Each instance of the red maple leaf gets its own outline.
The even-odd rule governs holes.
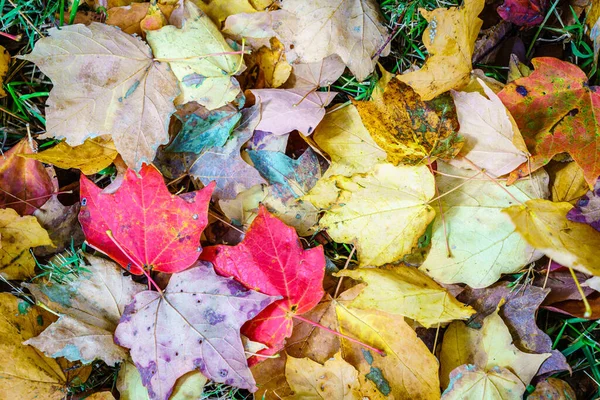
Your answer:
[[[259,353],[267,355],[276,353],[283,347],[285,338],[291,335],[293,327],[292,317],[308,312],[318,304],[324,294],[322,286],[325,264],[324,252],[321,246],[304,250],[294,229],[286,225],[261,206],[258,215],[249,228],[243,241],[236,246],[219,245],[206,248],[200,258],[213,263],[217,272],[222,275],[234,278],[249,288],[273,296],[282,296],[282,299],[274,302],[242,327],[242,333],[252,340],[263,343],[269,347]]]
[[[193,264],[202,250],[200,243],[200,236],[208,221],[207,214],[214,183],[201,190],[185,194],[185,199],[169,192],[160,173],[152,165],[144,165],[138,175],[129,168],[122,183],[115,193],[105,193],[86,177],[82,174],[80,182],[81,209],[79,219],[88,243],[93,247],[105,253],[135,275],[144,273],[142,268],[171,273],[182,271]]]
[[[514,118],[532,155],[531,159],[512,173],[508,181],[509,185],[515,180],[543,166],[559,153],[568,152],[583,170],[586,181],[592,188],[600,174],[600,87],[589,87],[586,75],[578,66],[553,58],[543,57],[531,60],[535,69],[532,74],[509,83],[498,95]]]
[[[497,8],[498,14],[505,20],[520,26],[531,27],[542,23],[546,14],[548,6],[548,0],[505,0],[503,4]]]

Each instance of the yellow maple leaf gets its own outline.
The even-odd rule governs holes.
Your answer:
[[[430,55],[421,69],[396,77],[409,85],[425,100],[430,100],[451,89],[458,89],[469,82],[469,78],[472,68],[472,56],[475,42],[483,22],[478,16],[484,8],[485,0],[466,0],[461,7],[439,8],[432,11],[420,10],[424,18],[429,22],[429,26],[424,31],[422,40]]]
[[[581,167],[575,162],[573,161],[568,163],[559,163],[549,166],[547,169],[552,179],[553,183],[551,189],[552,194],[550,199],[554,202],[568,202],[574,205],[579,199],[589,191],[589,186],[585,179],[583,171]]]
[[[521,399],[526,389],[525,385],[510,370],[496,366],[490,370],[486,371],[474,365],[461,365],[451,372],[451,376],[453,384],[443,393],[442,400],[516,400]]]

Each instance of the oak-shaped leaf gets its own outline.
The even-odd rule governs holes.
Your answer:
[[[220,275],[232,276],[247,287],[269,295],[284,297],[269,306],[255,318],[243,327],[242,332],[252,340],[266,344],[269,347],[258,354],[273,354],[283,347],[285,338],[291,336],[293,324],[292,319],[294,315],[304,314],[316,306],[324,294],[322,285],[325,269],[325,260],[322,246],[304,250],[294,229],[286,225],[268,212],[263,206],[249,228],[243,241],[236,246],[219,245],[206,248],[201,255],[201,259],[211,261]]]
[[[240,332],[241,325],[253,318],[277,298],[246,289],[232,278],[224,278],[217,275],[209,263],[200,262],[192,268],[172,276],[168,285],[162,294],[154,291],[144,291],[136,295],[132,303],[127,306],[115,333],[115,342],[131,350],[131,356],[142,377],[142,382],[148,390],[149,398],[153,400],[168,400],[177,379],[189,371],[198,370],[210,380],[255,391],[255,382],[248,367]]]
[[[5,208],[7,207],[15,210],[21,215],[29,215],[34,213],[34,211],[43,205],[54,191],[54,184],[52,179],[43,164],[36,160],[19,157],[18,155],[23,154],[31,155],[35,154],[29,142],[26,138],[20,141],[4,154],[0,161],[0,207]]]
[[[39,40],[31,53],[23,58],[36,64],[52,81],[54,85],[47,100],[46,123],[47,132],[38,138],[66,138],[66,143],[72,146],[82,145],[87,138],[111,134],[118,151],[128,166],[139,171],[143,163],[151,162],[159,145],[167,142],[169,117],[175,110],[173,100],[178,93],[177,80],[166,64],[154,60],[150,47],[137,37],[126,34],[116,27],[98,23],[92,23],[88,26],[79,24],[50,29],[48,36]]]
[[[586,74],[576,65],[550,57],[542,57],[531,60],[535,69],[532,74],[509,83],[498,95],[514,118],[532,155],[531,159],[510,175],[516,178],[524,176],[548,163],[556,154],[568,152],[583,170],[588,185],[592,188],[600,174],[600,94],[599,86],[589,86]]]
[[[80,361],[86,365],[97,358],[112,366],[126,359],[127,351],[113,342],[113,334],[126,305],[130,303],[135,295],[144,290],[144,285],[132,281],[131,277],[123,277],[123,270],[116,264],[103,258],[85,255],[90,264],[84,266],[85,270],[72,279],[61,283],[53,282],[44,282],[33,284],[23,283],[39,301],[61,315],[59,319],[37,336],[28,340],[26,344],[34,346],[50,357],[64,357],[71,361]]]
[[[144,268],[171,273],[186,269],[196,261],[201,250],[200,236],[208,221],[207,214],[210,197],[215,184],[211,184],[202,190],[188,193],[183,197],[172,195],[168,190],[160,173],[152,165],[145,165],[137,175],[132,169],[127,170],[122,185],[113,193],[105,193],[83,174],[80,181],[81,209],[79,217],[88,243],[93,247],[103,252],[119,263],[122,267],[135,274],[142,274]]]

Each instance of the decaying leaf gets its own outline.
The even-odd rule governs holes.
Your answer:
[[[37,247],[34,251],[35,256],[54,254],[62,251],[70,245],[77,246],[81,244],[85,239],[81,226],[77,219],[80,208],[80,204],[76,203],[70,206],[64,206],[58,199],[55,194],[39,209],[32,214],[36,217],[42,228],[47,231],[54,246]]]
[[[84,267],[89,272],[82,272],[71,280],[67,280],[63,283],[44,282],[36,284],[24,284],[38,300],[60,314],[59,319],[37,336],[28,340],[25,344],[32,345],[50,357],[64,357],[70,361],[80,361],[87,365],[97,358],[112,366],[128,357],[125,350],[113,342],[113,334],[124,310],[136,294],[144,290],[144,285],[133,282],[130,277],[123,276],[121,267],[112,262],[95,256],[85,255],[90,264]]]
[[[122,183],[114,193],[105,193],[91,181],[82,174],[80,182],[81,209],[79,217],[88,243],[108,255],[128,271],[135,274],[142,274],[145,269],[172,273],[186,269],[193,264],[202,248],[199,243],[201,234],[207,223],[207,211],[214,184],[199,191],[188,193],[183,197],[172,195],[168,190],[160,173],[152,165],[145,165],[138,174],[129,168]]]
[[[237,198],[230,200],[219,200],[219,206],[223,212],[232,222],[234,224],[238,226],[248,227],[257,215],[259,206],[264,200],[267,194],[266,191],[262,185],[257,185],[238,194]]]
[[[160,13],[160,17],[169,18],[173,10],[173,6],[169,4],[163,4],[159,2],[156,6],[151,6],[151,2],[133,2],[132,4],[116,7],[108,8],[106,19],[106,24],[107,24],[119,27],[122,31],[131,35],[136,34],[140,36],[144,35],[145,31],[142,25],[144,20],[152,9],[154,7],[153,11],[157,14],[157,8]],[[145,24],[145,28],[149,27]]]
[[[35,155],[34,151],[30,146],[29,141],[25,138],[20,141],[3,155],[0,160],[0,206],[10,208],[15,210],[21,215],[28,215],[32,214],[47,201],[54,191],[54,185],[52,180],[42,163],[36,160],[25,159],[18,156],[22,154]]]
[[[524,202],[532,198],[544,198],[548,196],[548,176],[543,170],[531,179],[509,187],[501,182],[493,182],[477,172],[459,169],[438,161],[438,171],[443,174],[436,177],[438,189],[442,196],[439,203],[434,203],[438,215],[444,215],[435,220],[431,239],[432,247],[425,261],[420,268],[437,281],[443,283],[467,283],[469,286],[479,288],[488,286],[498,280],[502,274],[515,272],[528,263],[539,259],[542,255],[533,250],[518,233],[511,221],[502,211],[517,201]]]
[[[175,101],[177,105],[195,101],[211,110],[221,107],[234,100],[240,91],[239,85],[233,76],[241,70],[242,57],[233,50],[225,40],[219,30],[206,14],[202,13],[195,4],[190,1],[185,1],[185,22],[180,30],[172,25],[168,25],[156,31],[148,31],[147,38],[156,58],[168,62],[179,83],[181,94]]]
[[[201,262],[191,268],[172,276],[168,286],[162,294],[154,291],[145,291],[136,295],[132,303],[128,305],[115,333],[115,342],[131,350],[131,355],[151,399],[167,400],[178,378],[190,371],[198,370],[210,380],[256,391],[255,383],[247,364],[239,330],[242,324],[253,318],[276,299],[247,289],[232,279],[218,276],[210,264]]]
[[[537,199],[528,201],[521,205],[515,205],[505,209],[504,212],[509,216],[516,227],[516,231],[532,246],[562,265],[567,266],[588,274],[600,275],[600,265],[598,261],[598,248],[600,248],[600,232],[588,225],[567,220],[566,214],[574,207],[569,203],[556,203],[545,200]]]
[[[581,168],[576,162],[570,162],[565,164],[561,163],[550,167],[548,171],[553,181],[551,189],[552,193],[551,200],[554,202],[568,202],[575,205],[577,201],[589,191],[589,187],[586,181]]]
[[[547,12],[548,4],[548,0],[504,0],[504,2],[497,10],[499,15],[505,20],[520,26],[530,27],[541,24]]]
[[[56,360],[46,357],[33,347],[23,344],[23,342],[40,333],[54,319],[51,314],[8,293],[0,293],[0,354],[6,362],[0,363],[0,392],[12,398],[28,399],[61,400],[65,395],[66,377]]]
[[[0,46],[0,98],[6,96],[6,92],[4,90],[2,86],[3,80],[8,72],[9,67],[11,59],[10,55],[3,46]]]
[[[433,161],[437,158],[449,159],[456,155],[462,146],[462,141],[457,132],[458,126],[453,102],[449,96],[442,96],[432,101],[424,102],[416,92],[408,85],[396,79],[392,79],[388,84],[381,99],[364,102],[354,102],[364,124],[377,144],[386,151],[388,161],[395,165],[402,164],[416,164]]]
[[[91,139],[87,139],[83,144],[73,147],[63,141],[51,148],[38,153],[27,153],[19,154],[20,157],[32,159],[51,164],[63,169],[75,168],[80,170],[84,175],[92,175],[106,168],[111,164],[118,154],[112,139],[108,136],[104,136]]]
[[[284,298],[273,303],[243,327],[242,333],[252,340],[263,343],[269,347],[258,354],[274,354],[283,347],[285,338],[292,334],[292,319],[294,315],[304,314],[316,306],[324,294],[322,287],[325,265],[325,260],[322,247],[303,250],[295,230],[268,213],[265,208],[261,207],[257,216],[246,233],[244,240],[236,246],[227,246],[221,245],[206,248],[200,258],[212,262],[217,272],[225,276],[232,276],[246,286],[272,296],[280,296]]]
[[[355,270],[342,270],[335,276],[348,276],[354,279],[360,279],[369,284],[350,304],[354,308],[366,310],[374,309],[383,311],[393,315],[401,315],[415,320],[428,328],[457,319],[466,319],[476,312],[472,308],[461,303],[429,277],[415,268],[402,266],[388,269],[362,268]]]
[[[560,379],[554,378],[549,378],[540,382],[536,386],[535,391],[528,396],[528,400],[574,400],[577,398],[575,392],[568,383]]]
[[[442,395],[442,400],[461,400],[465,399],[474,400],[516,400],[521,399],[526,389],[524,383],[508,369],[496,366],[490,370],[486,371],[474,365],[462,365],[453,370],[450,375],[451,383]]]
[[[293,66],[293,73],[286,85],[307,91],[315,90],[320,87],[329,86],[335,82],[343,73],[345,69],[345,65],[338,55],[332,55],[313,63],[295,63]]]
[[[30,278],[34,276],[35,261],[29,250],[31,247],[44,246],[54,246],[46,230],[42,228],[37,220],[34,216],[29,216],[21,217],[12,209],[0,209],[0,274],[5,278],[11,280],[20,280]]]
[[[294,393],[293,395],[284,397],[286,400],[303,399],[313,399],[317,400],[326,398],[344,400],[359,400],[363,399],[358,381],[358,371],[351,365],[344,360],[339,352],[332,358],[322,365],[308,358],[295,358],[288,355],[286,360],[286,370],[285,372],[287,381]]]
[[[485,0],[466,0],[461,7],[439,8],[432,11],[419,10],[424,18],[429,22],[429,26],[424,30],[422,40],[430,55],[420,70],[398,76],[399,80],[409,85],[420,95],[423,100],[430,100],[451,89],[459,89],[468,83],[472,67],[472,57],[475,42],[483,22],[478,16],[481,12],[485,4]]]
[[[268,86],[272,88],[277,88],[285,84],[289,77],[292,71],[292,66],[287,61],[285,57],[285,48],[281,42],[275,38],[270,38],[270,48],[264,46],[257,51],[255,61],[261,71]]]
[[[567,218],[571,221],[583,223],[587,224],[600,232],[600,179],[596,184],[593,190],[588,192],[580,198],[572,209],[567,214]]]
[[[222,23],[231,15],[243,13],[253,13],[257,11],[248,0],[202,0],[194,2],[203,12],[209,16],[218,28],[220,28]]]
[[[325,229],[336,242],[355,243],[358,253],[360,266],[371,265],[377,266],[397,261],[404,255],[409,254],[428,225],[435,218],[435,210],[427,203],[435,195],[434,177],[426,166],[394,166],[390,164],[380,164],[369,174],[357,174],[350,178],[336,175],[335,180],[339,192],[337,202],[324,214],[319,223],[320,229]]]
[[[46,133],[38,138],[66,138],[67,145],[79,146],[88,138],[111,134],[116,147],[128,166],[139,170],[144,162],[151,162],[159,145],[168,142],[168,118],[175,110],[172,101],[178,93],[175,76],[170,72],[167,64],[155,61],[149,47],[137,37],[131,36],[112,26],[93,22],[90,26],[74,25],[49,29],[49,36],[41,39],[36,43],[33,52],[23,58],[36,64],[44,74],[50,77],[54,85],[47,102],[46,117]],[[72,71],[66,75],[65,70]]]

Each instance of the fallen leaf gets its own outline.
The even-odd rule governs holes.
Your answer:
[[[270,212],[288,225],[294,227],[302,237],[312,234],[312,229],[318,220],[318,210],[309,202],[302,199],[315,184],[321,176],[321,169],[316,153],[309,148],[296,160],[291,158],[280,152],[260,151],[247,151],[255,167],[259,172],[270,184],[267,190],[267,194],[262,202]]]
[[[129,359],[122,363],[117,377],[116,386],[119,391],[120,396],[120,400],[149,400],[148,391],[143,385],[141,375],[131,360]],[[204,387],[207,382],[207,378],[198,371],[193,371],[185,374],[177,379],[169,400],[198,400],[202,395]]]
[[[515,226],[518,233],[531,245],[559,264],[593,275],[600,275],[600,268],[597,249],[600,248],[600,232],[588,225],[570,221],[565,215],[574,207],[569,203],[555,203],[545,200],[538,199],[525,202],[525,204],[512,206],[503,210],[511,219]]]
[[[56,146],[38,153],[29,153],[19,154],[20,157],[37,160],[46,163],[52,164],[60,168],[65,169],[75,168],[80,170],[84,175],[92,175],[104,169],[112,164],[118,153],[112,140],[109,136],[105,136],[86,140],[83,144],[73,147],[68,144],[64,141],[59,142]]]
[[[46,230],[42,228],[37,220],[34,216],[27,216],[21,217],[12,209],[0,209],[0,273],[5,279],[12,280],[22,280],[30,278],[34,276],[35,261],[29,250],[31,247],[44,246],[52,246],[53,244]]]
[[[548,0],[504,0],[503,4],[497,8],[498,14],[505,20],[519,26],[530,27],[538,25],[542,23],[547,12],[548,4]]]
[[[598,231],[600,231],[600,180],[597,181],[593,191],[589,191],[579,199],[575,205],[567,214],[567,218],[571,221],[583,223],[587,224]]]
[[[34,254],[38,256],[48,255],[60,252],[71,245],[78,246],[82,244],[85,239],[83,232],[80,225],[77,220],[80,208],[80,204],[76,203],[70,206],[64,206],[58,199],[55,194],[39,209],[32,214],[36,217],[41,227],[47,231],[54,246],[49,246],[39,247],[34,250]]]
[[[313,189],[304,198],[320,209],[328,209],[337,199],[338,191],[335,185],[335,176],[339,175],[350,177],[357,173],[366,173],[373,169],[376,164],[386,160],[386,153],[375,142],[361,120],[359,113],[353,104],[334,111],[325,115],[315,131],[313,138],[316,144],[331,157],[331,164],[322,178],[318,181]]]
[[[198,6],[204,13],[208,15],[218,28],[220,28],[222,23],[231,15],[243,13],[253,13],[257,11],[248,0],[197,0],[193,3]]]
[[[490,370],[486,371],[474,365],[461,365],[451,372],[450,376],[452,383],[443,393],[442,400],[461,400],[465,399],[474,400],[514,400],[521,399],[525,392],[526,388],[517,376],[507,369],[496,366]]]
[[[259,130],[255,130],[252,136],[245,146],[245,149],[250,150],[264,150],[285,153],[287,148],[288,143],[290,134],[278,135],[272,134],[274,133]]]
[[[575,65],[549,57],[542,57],[531,60],[535,69],[533,73],[527,77],[518,79],[508,84],[498,95],[516,121],[532,155],[529,161],[511,175],[516,179],[547,164],[558,153],[568,152],[582,169],[588,185],[592,188],[600,174],[600,163],[597,162],[600,145],[600,114],[596,110],[600,105],[600,94],[595,86],[588,86],[586,74]]]
[[[231,54],[235,52],[225,40],[219,30],[207,15],[203,13],[195,4],[188,0],[184,4],[185,21],[183,26],[179,29],[172,25],[168,25],[156,31],[148,31],[147,39],[157,59],[167,62],[178,80],[181,93],[174,103],[178,105],[195,101],[211,110],[221,107],[234,100],[240,91],[239,85],[233,76],[240,71],[243,60],[240,54]]]
[[[576,399],[576,395],[574,391],[568,383],[560,379],[554,378],[548,378],[545,380],[541,381],[536,385],[535,390],[526,398],[529,400],[572,400]]]
[[[578,318],[592,320],[600,318],[600,293],[592,293],[586,297],[591,309],[591,314],[587,314],[587,310],[585,304],[581,301],[581,297],[576,300],[569,300],[550,304],[542,307],[553,312],[567,315]]]
[[[300,131],[303,135],[310,135],[322,119],[325,114],[325,108],[333,99],[337,93],[335,92],[313,92],[306,95],[303,90],[293,89],[252,89],[251,92],[260,99],[262,111],[261,119],[256,129],[274,133],[272,134],[280,135],[296,130]]]
[[[335,54],[327,57],[322,60],[312,63],[296,63],[292,65],[292,75],[286,85],[295,88],[301,88],[308,92],[318,89],[319,87],[330,86],[342,75],[345,69],[345,65],[342,60]]]
[[[126,350],[113,343],[113,334],[125,308],[136,294],[144,290],[144,286],[132,281],[130,277],[123,276],[121,268],[113,262],[90,255],[84,256],[90,262],[83,267],[87,270],[62,283],[48,282],[33,284],[24,283],[36,299],[60,314],[59,319],[37,336],[27,340],[25,344],[31,345],[53,358],[64,357],[70,361],[80,361],[87,365],[96,359],[101,359],[108,365],[113,366],[127,358]]]
[[[190,174],[201,181],[205,186],[215,181],[215,189],[213,195],[213,200],[232,199],[239,193],[256,185],[266,183],[265,181],[255,169],[240,157],[240,148],[248,141],[260,118],[260,109],[257,105],[242,111],[242,118],[238,126],[225,145],[221,148],[215,147],[204,152],[195,160],[190,170]]]
[[[31,215],[45,203],[55,190],[53,182],[48,172],[41,162],[34,160],[25,159],[18,156],[21,154],[34,154],[34,150],[31,147],[29,141],[25,138],[20,141],[4,154],[0,161],[0,207],[4,208],[8,207],[13,209],[21,215]]]
[[[53,320],[53,316],[45,311],[22,300],[8,293],[0,293],[0,316],[0,354],[4,360],[10,360],[10,362],[3,362],[0,366],[0,391],[5,395],[10,394],[10,398],[29,399],[58,400],[64,398],[66,391],[66,377],[56,360],[46,357],[34,348],[23,344],[23,342],[38,334]]]
[[[416,92],[408,85],[396,79],[392,79],[387,86],[380,101],[354,102],[364,124],[374,140],[387,154],[387,160],[395,165],[401,164],[416,164],[432,161],[438,157],[443,158],[452,158],[457,154],[463,144],[458,132],[458,124],[452,99],[448,96],[442,96],[430,102],[424,102]]]
[[[0,46],[0,98],[5,97],[6,93],[2,85],[4,77],[7,75],[11,61],[11,57],[7,50],[2,46]]]
[[[115,398],[110,391],[102,391],[100,392],[96,392],[91,395],[86,397],[86,399],[91,400],[115,400]]]
[[[171,13],[169,11],[166,16],[162,11],[162,9],[159,4],[153,4],[151,3],[146,15],[144,17],[140,22],[140,28],[144,35],[145,34],[150,31],[158,30],[168,24],[168,19]]]
[[[285,57],[285,48],[281,42],[275,38],[270,38],[270,48],[264,47],[260,48],[256,54],[256,62],[263,74],[267,85],[272,88],[277,88],[283,85],[288,79],[292,71],[292,66],[287,61]]]
[[[273,354],[283,348],[284,340],[292,334],[292,320],[295,315],[302,315],[317,305],[324,293],[322,287],[325,265],[325,261],[322,246],[304,251],[295,230],[268,213],[265,208],[261,207],[257,216],[246,233],[244,240],[236,246],[219,245],[206,248],[201,255],[201,259],[211,261],[220,275],[232,276],[247,287],[272,296],[282,296],[283,298],[273,303],[243,327],[242,333],[250,339],[269,346],[258,354]]]
[[[159,145],[168,142],[167,126],[169,117],[175,110],[172,101],[178,92],[175,76],[169,71],[167,64],[155,61],[149,47],[138,38],[127,34],[115,27],[93,22],[90,26],[74,25],[50,29],[47,36],[36,43],[33,52],[22,58],[36,64],[44,74],[50,78],[54,85],[47,101],[46,116],[47,122],[46,126],[47,132],[37,138],[66,138],[67,145],[79,146],[88,138],[111,134],[116,147],[128,166],[139,170],[143,163],[152,161]],[[64,70],[72,71],[65,75]],[[104,62],[97,62],[100,57]]]
[[[187,193],[185,199],[170,193],[164,183],[162,175],[152,165],[146,165],[139,171],[139,176],[132,170],[128,170],[120,187],[113,194],[105,193],[82,174],[80,182],[81,209],[79,219],[88,243],[111,257],[129,272],[140,275],[145,269],[171,273],[181,271],[193,264],[202,248],[200,244],[200,236],[207,223],[208,204],[214,185],[210,185],[199,191]]]
[[[583,171],[576,162],[570,162],[565,164],[562,163],[549,166],[548,171],[553,182],[551,187],[552,193],[551,200],[554,202],[568,202],[575,205],[577,201],[589,191],[589,187],[583,174]]]
[[[136,3],[138,2],[128,5],[109,8],[107,11],[106,24],[116,26],[120,28],[124,32],[131,35],[135,34],[142,36],[143,33],[140,24],[143,18],[147,15],[150,4],[149,2]]]
[[[420,70],[400,75],[396,78],[411,86],[426,102],[451,89],[459,89],[468,83],[472,67],[472,57],[475,42],[483,22],[478,16],[484,8],[485,0],[466,0],[461,7],[439,8],[432,11],[420,10],[422,16],[428,21],[429,25],[423,33],[422,40],[430,56]]]
[[[544,286],[551,291],[544,300],[543,305],[547,305],[568,300],[581,300],[581,295],[568,268],[561,267],[563,268],[560,270],[551,270],[547,280],[545,276],[537,276],[533,283],[538,286]],[[579,282],[585,282],[588,276],[579,272],[574,272]],[[586,296],[594,292],[594,290],[590,287],[582,286],[582,290]]]
[[[372,265],[377,266],[397,261],[410,252],[417,244],[419,237],[424,233],[427,226],[435,217],[435,212],[428,202],[435,195],[434,177],[426,166],[394,166],[390,164],[379,164],[371,173],[354,175],[350,178],[336,175],[335,180],[339,193],[337,201],[324,215],[319,222],[319,227],[326,230],[333,240],[344,243],[354,243],[357,249],[360,266]]]
[[[470,163],[462,158],[463,157],[487,172],[493,177],[498,177],[511,172],[520,165],[527,161],[528,152],[518,127],[496,94],[486,86],[482,80],[478,79],[478,83],[484,91],[487,98],[477,92],[468,93],[452,91],[452,96],[455,102],[460,128],[459,133],[465,140],[459,157],[450,161],[453,166],[469,169],[474,169]]]
[[[548,178],[545,172],[541,171],[530,180],[507,186],[501,182],[493,182],[474,171],[468,171],[456,168],[438,161],[437,169],[441,174],[436,177],[437,187],[441,196],[438,203],[434,203],[438,217],[434,222],[431,239],[432,247],[420,269],[440,283],[466,283],[472,287],[479,288],[488,286],[495,282],[504,274],[516,272],[525,265],[540,258],[541,254],[534,251],[518,233],[510,220],[501,210],[519,201],[524,202],[532,198],[544,198],[548,196]],[[449,255],[447,245],[451,251]]]
[[[253,221],[257,214],[259,206],[264,200],[267,194],[262,185],[256,185],[251,188],[239,193],[235,199],[229,200],[219,200],[219,206],[223,212],[232,222],[234,224],[238,226],[248,227]]]
[[[236,126],[242,117],[242,115],[233,105],[229,104],[216,110],[208,110],[199,104],[191,113],[184,115],[175,114],[181,121],[183,125],[181,130],[165,150],[168,152],[191,152],[199,154],[211,147],[220,147],[224,146]]]
[[[228,36],[239,42],[243,40],[247,41],[250,46],[257,50],[264,46],[270,48],[270,39],[276,36],[276,32],[273,29],[273,25],[279,22],[286,13],[280,10],[275,11],[254,13],[242,13],[229,16],[225,22],[222,32]]]
[[[387,269],[361,268],[354,270],[342,270],[334,276],[346,276],[369,283],[366,287],[350,305],[355,308],[365,310],[375,309],[394,315],[401,315],[415,320],[427,328],[434,327],[458,319],[466,319],[476,312],[472,308],[461,303],[429,277],[415,268],[403,266]]]
[[[361,400],[363,398],[360,392],[360,386],[357,380],[358,376],[358,371],[343,359],[339,351],[334,357],[327,361],[322,365],[308,358],[295,358],[288,355],[286,361],[286,380],[295,394],[285,397],[286,400],[299,399],[322,399],[327,398],[343,400]]]
[[[115,333],[115,342],[131,350],[131,355],[151,399],[167,400],[178,378],[193,370],[198,370],[210,380],[255,391],[255,383],[247,365],[239,330],[240,326],[248,320],[252,319],[276,299],[247,289],[234,280],[216,275],[210,264],[200,262],[194,267],[172,276],[168,286],[162,294],[154,291],[140,292],[127,307]]]
[[[363,81],[373,70],[379,56],[386,56],[389,52],[389,45],[385,45],[389,34],[377,3],[372,0],[338,0],[327,2],[316,0],[290,0],[282,4],[282,9],[288,14],[282,24],[277,24],[273,26],[280,40],[285,44],[287,51],[286,56],[291,63],[307,63],[318,62],[327,57],[334,54],[338,55],[358,81]]]
[[[514,345],[510,332],[496,310],[484,319],[482,328],[478,330],[467,327],[463,322],[457,321],[451,323],[445,333],[440,356],[441,371],[440,376],[442,387],[448,387],[451,381],[450,374],[454,369],[464,364],[473,364],[485,371],[489,371],[496,367],[507,368],[516,375],[525,385],[529,384],[538,371],[541,364],[549,357],[551,353],[535,354],[522,352]]]
[[[368,383],[376,387],[375,398],[418,399],[428,400],[440,398],[438,371],[438,363],[435,357],[404,320],[379,311],[371,311],[348,308],[338,304],[336,310],[340,325],[341,332],[382,350],[386,353],[385,357],[367,350],[355,343],[342,339],[342,353],[347,361],[359,370],[359,379],[363,388]]]

